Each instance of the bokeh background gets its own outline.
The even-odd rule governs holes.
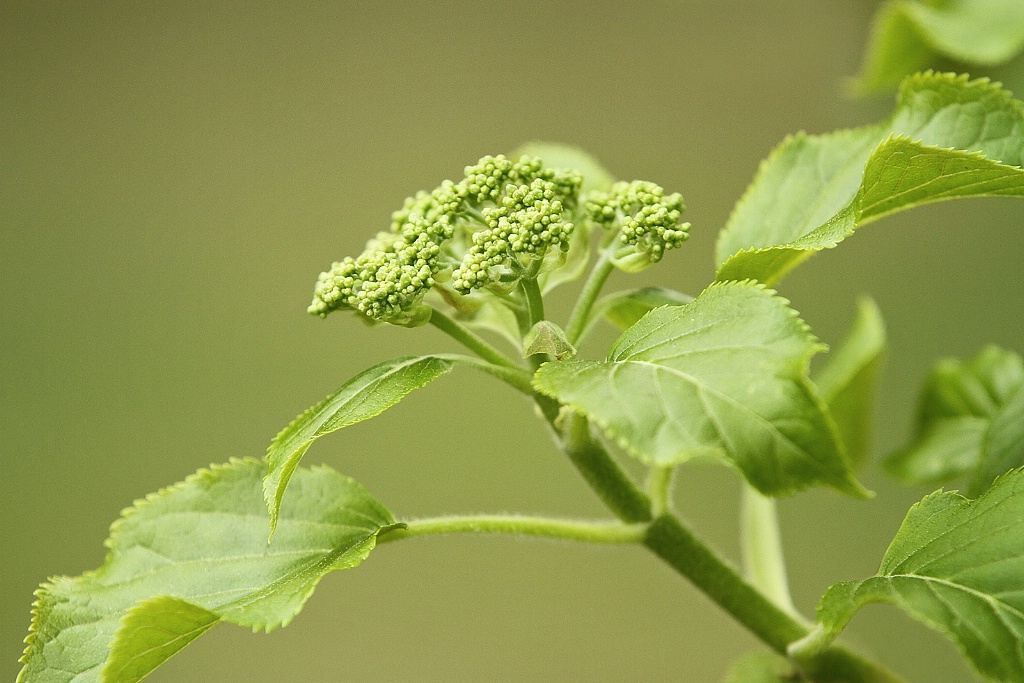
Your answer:
[[[696,0],[665,2],[186,2],[7,2],[0,11],[0,679],[14,680],[35,586],[50,574],[77,574],[102,563],[108,524],[135,498],[231,456],[260,456],[278,428],[364,367],[396,355],[454,348],[435,329],[369,329],[343,314],[320,321],[304,313],[316,274],[382,228],[406,195],[459,174],[463,165],[536,138],[582,145],[620,177],[652,179],[685,195],[694,238],[659,267],[633,279],[696,293],[711,279],[714,236],[766,153],[790,131],[816,132],[876,121],[891,108],[891,99],[855,101],[843,95],[845,79],[856,71],[876,3],[865,0]],[[494,538],[428,538],[382,547],[359,570],[331,574],[294,624],[269,636],[221,625],[154,674],[152,681],[333,681],[718,680],[733,660],[759,644],[707,600],[645,552]],[[825,341],[838,341],[862,292],[876,297],[889,322],[891,350],[880,403],[879,452],[891,451],[907,436],[917,384],[937,356],[971,354],[988,341],[1023,350],[1020,229],[1024,205],[1005,199],[930,206],[875,223],[834,251],[818,255],[786,280],[781,288]],[[595,517],[603,510],[552,447],[526,403],[484,377],[457,370],[382,416],[317,443],[306,462],[327,462],[358,479],[401,516],[505,510]],[[807,613],[829,583],[872,574],[908,506],[924,492],[899,488],[873,468],[863,478],[879,495],[868,503],[817,490],[780,504],[795,596]],[[889,607],[873,607],[854,619],[849,639],[916,681],[972,681],[951,645]],[[738,479],[723,469],[682,469],[675,503],[718,548],[736,558]]]

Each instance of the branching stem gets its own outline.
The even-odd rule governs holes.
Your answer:
[[[523,278],[520,282],[527,302],[529,317],[529,328],[531,328],[539,322],[545,319],[544,305],[541,291],[538,282],[535,278]]]

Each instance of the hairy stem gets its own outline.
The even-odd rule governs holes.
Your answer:
[[[562,415],[562,448],[571,461],[591,487],[614,514],[627,523],[647,522],[652,518],[650,500],[595,438],[591,432],[588,420],[574,411]]]
[[[599,258],[591,270],[571,313],[565,329],[567,340],[575,346],[585,330],[593,306],[604,285],[614,268],[610,260],[609,250],[603,250]]]
[[[415,536],[450,534],[504,534],[524,536],[535,536],[592,543],[615,544],[642,543],[647,529],[646,524],[624,524],[618,521],[608,522],[575,521],[549,518],[508,515],[480,515],[476,516],[451,516],[405,521],[405,527],[385,532],[379,536],[378,543],[386,543]]]
[[[784,556],[778,522],[775,501],[763,495],[744,482],[742,491],[740,529],[743,564],[747,578],[751,583],[781,608],[793,615],[797,614],[790,595]]]
[[[772,649],[785,656],[789,645],[807,636],[810,631],[806,625],[782,609],[745,579],[731,566],[700,540],[674,516],[666,514],[654,520],[648,528],[644,543],[649,549],[689,580]],[[830,647],[799,663],[803,672],[816,682],[871,683],[896,683],[901,679],[883,667],[841,647]]]
[[[481,358],[493,364],[522,371],[522,367],[470,330],[437,309],[432,309],[431,317],[428,321],[438,329],[444,332]]]

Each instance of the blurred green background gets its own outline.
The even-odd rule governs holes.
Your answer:
[[[435,329],[369,329],[343,314],[320,321],[304,313],[316,274],[343,255],[356,253],[408,194],[459,174],[463,165],[534,139],[570,142],[589,150],[619,176],[651,179],[686,196],[694,239],[658,267],[636,278],[696,293],[711,279],[713,239],[765,154],[788,133],[859,125],[884,117],[892,102],[846,100],[843,79],[855,73],[876,3],[860,0],[716,0],[622,3],[258,2],[8,2],[0,4],[0,561],[0,679],[14,679],[35,586],[50,574],[77,574],[102,563],[108,524],[135,498],[230,456],[260,456],[281,425],[368,365],[400,354],[453,349]],[[356,571],[331,574],[293,625],[268,636],[222,625],[159,670],[152,681],[719,680],[729,663],[758,643],[682,580],[638,548],[594,548],[497,538],[429,538],[383,547]],[[879,451],[892,450],[907,435],[917,383],[937,356],[970,354],[988,340],[1022,351],[1020,202],[988,200],[927,207],[880,222],[799,269],[781,288],[825,341],[839,340],[861,292],[875,296],[889,322],[891,348],[880,407]],[[318,443],[306,462],[327,462],[362,482],[399,515],[516,511],[586,516],[604,514],[575,473],[555,452],[527,404],[488,379],[457,370],[386,414]],[[872,574],[906,510],[924,492],[900,489],[873,469],[863,477],[879,496],[863,503],[818,490],[780,504],[795,596],[808,613],[829,583]],[[950,644],[890,608],[875,607],[854,619],[850,639],[916,681],[971,681]],[[676,504],[722,551],[736,558],[737,478],[726,470],[683,469]]]

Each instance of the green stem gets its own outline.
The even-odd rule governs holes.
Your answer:
[[[747,581],[732,567],[701,541],[675,517],[667,514],[656,518],[648,528],[644,543],[649,549],[688,579],[771,648],[785,657],[789,645],[806,637],[810,631],[802,622],[782,609]],[[854,683],[894,683],[900,679],[880,665],[866,660],[842,647],[830,647],[805,661],[799,662],[804,672],[812,677],[814,681]]]
[[[647,488],[648,494],[651,500],[652,514],[658,516],[670,510],[670,495],[672,478],[674,470],[674,465],[657,465],[652,467],[648,475]]]
[[[604,249],[593,267],[573,308],[566,326],[566,337],[571,344],[576,345],[586,328],[592,307],[605,283],[614,268],[610,260],[610,250]]]
[[[529,317],[529,327],[531,328],[539,322],[545,319],[544,304],[538,281],[534,278],[525,278],[520,281],[527,302]]]
[[[537,517],[506,515],[481,515],[477,516],[450,516],[406,521],[404,527],[385,532],[378,537],[378,543],[385,543],[416,536],[451,534],[506,534],[524,536],[535,536],[592,543],[613,544],[630,544],[643,542],[648,525],[642,524],[624,524],[620,522],[587,522]]]
[[[587,482],[613,513],[626,523],[646,522],[652,519],[650,499],[632,480],[591,433],[588,419],[574,412],[568,412],[562,416],[562,449]],[[546,415],[550,415],[550,409],[540,404]]]
[[[433,308],[429,322],[437,328],[450,336],[481,358],[493,364],[515,369],[522,370],[521,366],[509,358],[476,334],[437,309]]]
[[[503,365],[501,366],[473,357],[460,354],[433,354],[438,357],[453,360],[472,367],[500,379],[517,390],[529,396],[534,396],[534,391],[531,381],[533,376],[525,369],[518,367],[511,368]]]
[[[784,555],[778,523],[775,500],[762,495],[745,482],[742,489],[740,530],[743,564],[747,578],[751,583],[780,607],[791,614],[797,615],[789,590]]]

